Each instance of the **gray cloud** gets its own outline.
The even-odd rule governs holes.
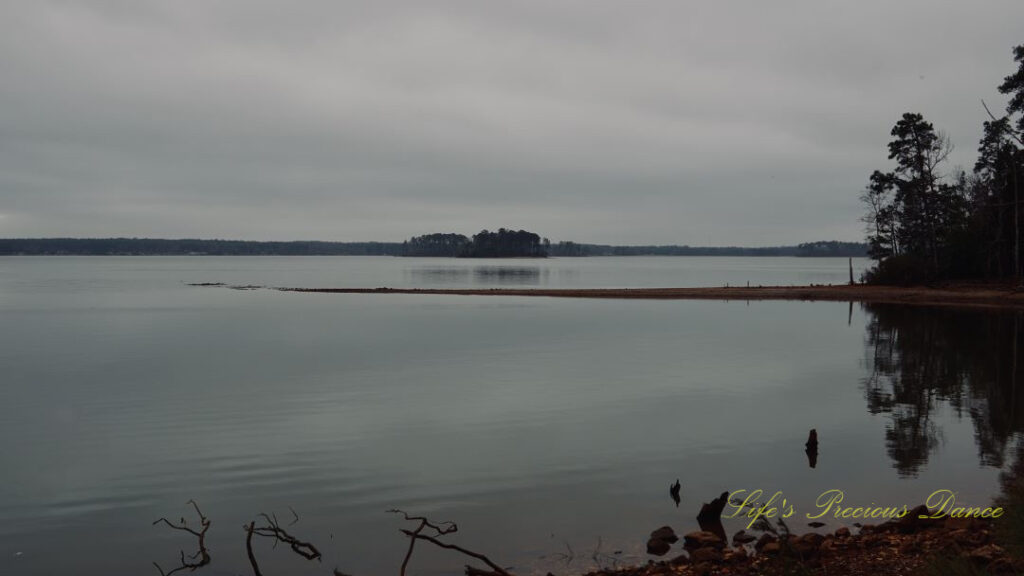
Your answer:
[[[185,236],[263,239],[397,240],[418,233],[521,226],[556,239],[617,243],[774,244],[826,238],[861,239],[857,197],[872,169],[884,167],[888,130],[904,111],[920,111],[957,144],[954,162],[970,168],[984,115],[979,99],[1003,106],[995,87],[1012,70],[1011,47],[1023,42],[1024,3],[1008,0],[984,4],[925,1],[885,2],[365,2],[111,1],[6,3],[0,10],[0,236]]]

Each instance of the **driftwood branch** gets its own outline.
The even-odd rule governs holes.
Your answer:
[[[419,521],[420,524],[413,532],[418,535],[423,530],[428,528],[434,531],[437,536],[441,536],[458,531],[458,528],[454,522],[446,521],[439,524],[433,524],[426,517],[420,516],[410,516],[404,511],[397,509],[392,509],[387,512],[398,514],[402,514],[405,520],[412,521]],[[411,537],[408,548],[400,569],[400,576],[405,576],[407,568],[415,547],[416,537]]]
[[[162,576],[167,576],[183,570],[193,571],[210,563],[211,558],[205,544],[205,537],[211,523],[202,513],[195,500],[190,500],[186,503],[191,504],[199,518],[199,531],[191,528],[184,517],[180,518],[179,524],[173,524],[164,517],[152,522],[154,526],[162,523],[173,529],[186,532],[196,537],[198,549],[196,553],[186,558],[184,550],[180,551],[179,566],[166,573],[157,562],[152,563]]]
[[[407,567],[410,560],[417,540],[424,540],[442,548],[456,551],[484,563],[491,568],[492,572],[483,571],[468,565],[465,567],[467,576],[512,576],[506,570],[496,564],[485,555],[469,550],[457,545],[443,542],[437,538],[459,531],[457,525],[453,522],[448,521],[435,524],[425,517],[421,516],[410,516],[404,511],[397,509],[387,511],[396,514],[402,514],[405,520],[420,522],[414,530],[400,529],[401,532],[410,538],[410,544],[400,570],[400,576],[405,576]],[[432,531],[433,535],[423,533],[424,529]]]
[[[267,526],[253,526],[252,533],[258,536],[264,537],[273,538],[276,546],[278,542],[288,544],[295,553],[309,560],[319,559],[322,555],[315,546],[311,543],[300,540],[296,538],[281,527],[275,515],[268,516],[266,513],[259,514],[266,520]],[[297,514],[296,519],[291,525],[297,523]]]
[[[253,535],[273,539],[275,548],[278,543],[288,544],[293,552],[309,560],[320,560],[322,555],[312,543],[300,540],[282,528],[275,514],[260,513],[259,516],[265,520],[266,526],[256,526],[256,522],[252,521],[244,527],[246,534],[246,549],[254,576],[262,576],[252,546]],[[296,524],[299,519],[298,514],[290,508],[294,518],[289,526]]]
[[[485,555],[468,550],[457,545],[443,542],[432,536],[417,533],[413,531],[402,529],[403,533],[415,539],[421,539],[432,543],[442,548],[454,550],[483,562],[489,566],[494,572],[503,576],[510,576],[509,573],[492,561]],[[467,572],[471,568],[467,566]]]
[[[246,550],[253,572],[254,576],[263,576],[259,568],[252,546],[252,538],[254,531],[255,521],[251,521],[246,528],[247,533],[246,542]]]

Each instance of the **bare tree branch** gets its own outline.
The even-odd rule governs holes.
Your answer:
[[[319,559],[322,555],[315,546],[311,543],[299,540],[280,527],[279,523],[275,515],[272,519],[264,513],[259,514],[268,522],[268,526],[254,527],[253,532],[257,536],[273,538],[276,544],[278,542],[288,544],[295,553],[300,555],[309,560]]]
[[[417,533],[413,531],[402,529],[401,532],[415,539],[421,539],[432,543],[442,548],[454,550],[483,562],[489,566],[494,572],[503,576],[510,576],[510,574],[492,561],[485,555],[468,550],[457,545],[443,542],[434,537]]]
[[[402,514],[405,520],[416,521],[420,523],[415,530],[400,529],[401,532],[410,538],[410,544],[400,570],[400,576],[405,576],[407,567],[410,560],[417,540],[424,540],[442,548],[454,550],[483,562],[494,571],[488,572],[466,565],[466,572],[467,576],[512,576],[506,570],[496,564],[485,555],[451,544],[440,541],[439,537],[459,531],[457,525],[453,522],[448,521],[435,524],[425,517],[421,516],[410,516],[404,511],[397,509],[392,509],[387,512],[398,514]],[[435,536],[422,534],[423,529],[434,530]]]
[[[247,554],[252,568],[254,576],[263,576],[260,570],[252,548],[252,538],[254,531],[255,521],[251,521],[246,528],[247,532],[246,545]]]
[[[418,535],[424,528],[430,528],[439,536],[455,532],[458,530],[457,525],[449,521],[443,522],[438,525],[431,523],[426,517],[418,516],[411,517],[404,511],[397,509],[390,509],[388,513],[402,514],[405,520],[412,521],[418,521],[421,523],[414,532]],[[416,538],[410,538],[409,546],[400,569],[400,576],[405,576],[407,567],[412,555],[415,546]]]
[[[205,544],[205,536],[211,524],[210,520],[203,515],[196,502],[190,499],[187,503],[193,506],[199,519],[201,529],[197,531],[189,527],[184,517],[181,518],[179,524],[173,524],[163,517],[153,522],[153,526],[163,523],[173,529],[187,532],[197,538],[198,551],[187,558],[183,550],[180,551],[180,565],[169,572],[165,572],[158,563],[152,562],[162,576],[167,576],[183,570],[193,571],[210,563],[211,558]]]
[[[258,536],[273,539],[275,548],[278,542],[289,545],[292,551],[308,560],[320,560],[322,555],[312,543],[300,540],[282,528],[275,514],[260,513],[259,516],[266,520],[267,526],[256,526],[256,522],[252,521],[244,528],[247,534],[246,541],[246,548],[253,571],[254,576],[262,576],[252,546],[252,536]],[[297,513],[290,508],[295,518],[290,525],[297,523],[299,518]]]

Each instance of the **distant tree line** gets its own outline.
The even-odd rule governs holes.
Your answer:
[[[756,247],[697,247],[672,245],[620,246],[593,244],[584,244],[562,241],[550,246],[549,255],[554,256],[570,257],[577,256],[789,256],[812,257],[862,257],[867,255],[867,244],[854,242],[824,241],[805,243],[794,246]]]
[[[567,242],[553,243],[530,232],[499,229],[496,233],[485,231],[470,238],[460,234],[430,234],[416,237],[404,242],[331,242],[309,241],[270,242],[226,240],[122,238],[70,238],[0,239],[0,255],[293,255],[297,256],[368,255],[455,257],[541,257],[545,255],[564,257],[599,256],[822,256],[858,257],[867,255],[867,245],[862,243],[827,241],[788,246],[751,248],[736,247],[644,246],[621,246]]]
[[[1024,170],[1024,44],[1013,50],[1018,69],[997,88],[1010,96],[1005,115],[997,117],[989,113],[992,120],[984,122],[984,131],[973,172],[944,172],[944,167],[952,148],[947,137],[917,113],[905,113],[892,129],[888,157],[896,166],[889,171],[874,171],[861,198],[868,210],[865,216],[870,255],[878,261],[877,266],[866,274],[866,281],[878,283],[912,283],[958,279],[1021,279],[1022,217],[1021,182]]]
[[[413,237],[402,244],[402,255],[413,257],[458,257],[470,242],[469,238],[462,234],[450,233],[435,233],[426,235]]]
[[[44,238],[40,239],[0,239],[0,255],[295,255],[299,256],[314,255],[400,255],[402,248],[402,243],[372,242],[338,242],[304,241],[272,242],[227,240],[126,238]]]
[[[868,247],[866,243],[854,242],[828,241],[820,241],[816,242],[798,244],[795,256],[808,257],[862,257],[867,256]]]

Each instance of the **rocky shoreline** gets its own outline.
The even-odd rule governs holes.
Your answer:
[[[964,518],[920,519],[918,514],[927,514],[927,509],[919,507],[900,519],[877,525],[863,525],[855,532],[845,526],[829,534],[811,533],[800,535],[764,532],[758,537],[742,530],[733,536],[731,545],[713,532],[697,531],[683,535],[681,548],[671,559],[628,568],[590,572],[585,576],[654,576],[658,575],[705,576],[777,575],[878,576],[920,574],[983,574],[1000,575],[1024,573],[1024,562],[1011,556],[996,540],[995,523],[990,519]],[[653,532],[648,543],[649,552],[670,555],[669,549],[680,540],[668,526]]]

